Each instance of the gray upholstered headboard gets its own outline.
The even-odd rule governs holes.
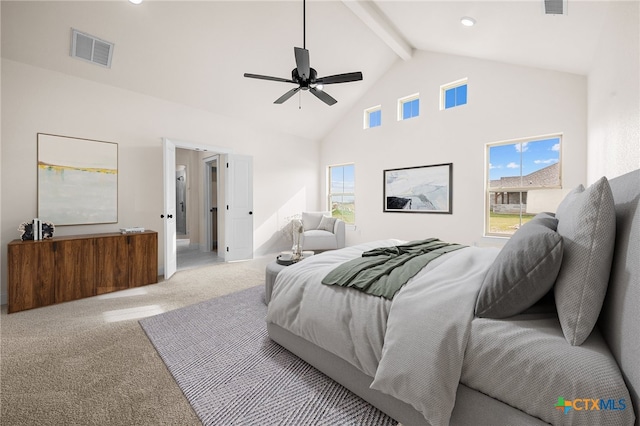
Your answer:
[[[600,328],[622,371],[631,395],[636,416],[636,425],[640,424],[640,268],[640,169],[610,180],[615,203],[616,215],[616,239],[614,256],[608,290],[599,322]]]

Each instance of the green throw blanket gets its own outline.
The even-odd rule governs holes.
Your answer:
[[[362,257],[343,263],[329,273],[321,282],[326,285],[335,285],[354,288],[369,294],[382,297],[391,300],[401,288],[406,283],[431,261],[446,253],[466,247],[463,245],[446,243],[434,238],[424,240],[414,241],[399,246],[383,247],[363,252]]]

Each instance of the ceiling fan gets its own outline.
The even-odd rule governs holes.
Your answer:
[[[349,82],[363,80],[362,72],[354,72],[334,75],[323,77],[317,77],[317,73],[315,69],[310,67],[309,52],[306,48],[306,0],[303,0],[303,48],[294,47],[296,66],[291,73],[291,79],[267,76],[255,74],[245,73],[243,77],[297,84],[298,86],[288,91],[274,102],[276,104],[282,104],[300,90],[309,91],[319,99],[328,105],[334,105],[338,101],[322,90],[324,85]]]

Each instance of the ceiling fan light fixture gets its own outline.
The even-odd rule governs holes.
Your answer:
[[[471,17],[465,16],[460,19],[460,21],[463,26],[470,27],[474,26],[476,24],[476,20],[475,19]]]
[[[322,91],[324,87],[324,85],[322,84],[318,84],[314,87],[318,90]]]
[[[129,0],[129,2],[135,5],[137,5],[141,4],[143,0]]]

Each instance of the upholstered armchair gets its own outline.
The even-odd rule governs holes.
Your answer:
[[[319,251],[343,248],[345,247],[345,222],[339,219],[331,217],[331,212],[302,212],[302,222],[304,231],[302,240],[303,250],[308,250]]]

